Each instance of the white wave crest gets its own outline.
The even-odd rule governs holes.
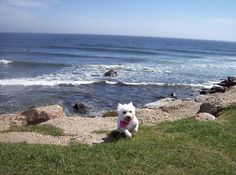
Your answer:
[[[27,86],[47,86],[64,85],[80,85],[91,84],[95,82],[96,81],[72,81],[64,80],[66,81],[60,80],[56,80],[52,81],[46,80],[41,80],[29,79],[23,78],[21,79],[6,79],[0,80],[0,85],[7,85],[12,86],[16,85]]]
[[[115,85],[121,83],[132,86],[174,86],[172,87],[179,86],[184,86],[204,88],[209,88],[213,86],[213,84],[212,83],[202,84],[194,84],[188,83],[190,84],[172,83],[168,83],[148,82],[139,82],[141,83],[135,82],[125,82],[105,81],[88,81],[68,80],[48,80],[29,78],[21,78],[17,79],[6,79],[0,80],[0,85],[3,86],[18,86],[16,85],[23,86],[47,86],[66,85],[86,85],[96,83],[103,82],[109,85]]]
[[[0,64],[8,64],[12,62],[13,61],[9,61],[4,59],[0,59]]]

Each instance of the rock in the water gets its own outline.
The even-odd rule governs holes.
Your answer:
[[[223,82],[218,83],[218,85],[225,87],[230,87],[236,85],[236,77],[228,77],[227,79],[222,81]]]
[[[211,121],[216,119],[216,117],[208,113],[198,113],[195,117],[195,119],[202,121]]]
[[[213,87],[209,89],[203,88],[205,89],[201,89],[203,90],[199,93],[202,94],[210,94],[220,92],[218,93],[223,93],[227,91],[229,89],[225,87],[224,87],[217,85],[219,86],[213,86]]]
[[[42,122],[44,122],[48,120],[56,118],[60,118],[65,117],[65,115],[64,111],[62,107],[58,105],[50,105],[48,106],[38,107],[30,108],[26,111],[25,111],[20,114],[26,117],[27,126],[28,125],[33,125],[38,124]]]
[[[119,76],[118,75],[117,71],[113,70],[110,70],[104,74],[104,76],[113,77]]]
[[[176,93],[172,92],[170,95],[172,96],[170,97],[176,98],[177,97]]]
[[[144,105],[145,108],[155,109],[163,107],[169,104],[169,102],[177,100],[173,98],[165,98],[151,103],[149,103]]]
[[[86,114],[88,111],[88,109],[86,105],[80,102],[77,102],[73,107],[78,113],[82,114]]]
[[[117,111],[109,111],[105,113],[104,113],[102,117],[117,117],[118,115]]]

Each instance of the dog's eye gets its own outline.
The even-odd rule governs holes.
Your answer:
[[[126,111],[123,111],[123,114],[126,114]]]
[[[128,111],[131,113],[132,113],[132,111]]]

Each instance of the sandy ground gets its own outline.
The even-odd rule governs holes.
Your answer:
[[[97,131],[110,131],[116,129],[116,118],[109,117],[107,118],[84,118],[79,116],[77,117],[69,117],[53,119],[43,123],[40,125],[47,124],[52,124],[52,125],[62,129],[67,136],[55,136],[43,135],[38,133],[32,132],[6,132],[0,133],[0,142],[6,142],[11,143],[22,142],[40,144],[49,144],[64,145],[68,145],[71,140],[76,141],[80,143],[92,145],[93,144],[104,142],[107,138],[107,134],[103,133],[97,133]]]

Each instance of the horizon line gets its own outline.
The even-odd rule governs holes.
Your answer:
[[[19,34],[59,34],[76,35],[89,35],[106,36],[113,36],[128,37],[132,37],[155,38],[160,38],[173,39],[192,40],[205,41],[222,42],[229,42],[236,43],[236,40],[224,40],[210,39],[194,38],[190,38],[174,37],[158,36],[154,36],[146,35],[148,36],[142,35],[138,35],[122,34],[104,34],[88,33],[75,33],[53,32],[10,32],[0,31],[0,33],[5,33],[12,34],[10,33]]]

